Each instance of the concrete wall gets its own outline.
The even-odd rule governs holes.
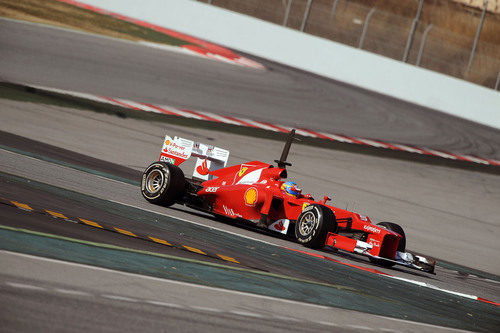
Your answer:
[[[253,18],[195,1],[189,0],[82,0],[81,2],[159,25],[235,49],[347,83],[454,115],[500,129],[500,92],[374,54]]]

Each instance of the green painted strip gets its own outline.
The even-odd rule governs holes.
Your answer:
[[[127,249],[116,248],[110,245],[96,246],[90,243],[47,237],[42,234],[21,232],[0,228],[0,248],[8,250],[140,274],[241,291],[349,309],[398,318],[478,331],[491,331],[500,324],[496,307],[483,303],[394,280],[375,278],[373,274],[355,270],[342,265],[313,258],[213,230],[205,227],[189,224],[172,218],[111,202],[0,172],[0,176],[28,187],[35,188],[94,206],[135,220],[139,223],[152,223],[168,232],[183,232],[196,235],[217,247],[233,250],[260,261],[262,267],[273,265],[275,274],[238,267],[227,267],[220,264],[206,263]],[[288,276],[281,278],[280,274],[299,274],[302,279],[290,280]],[[309,276],[315,279],[311,284]],[[464,317],[464,313],[472,314]]]
[[[0,229],[1,229],[28,234],[35,236],[43,237],[81,244],[97,247],[105,249],[109,249],[134,253],[152,256],[189,263],[203,265],[228,270],[250,273],[270,277],[299,282],[312,284],[341,289],[354,291],[354,288],[345,286],[325,283],[321,283],[304,279],[296,278],[282,275],[243,268],[229,266],[192,259],[140,250],[126,248],[109,244],[86,241],[58,235],[44,233],[21,228],[15,228],[3,225],[0,225]],[[2,248],[2,244],[0,244],[0,248]]]
[[[143,275],[262,295],[333,307],[337,307],[380,315],[444,326],[487,332],[494,331],[500,324],[497,307],[452,295],[444,295],[439,291],[408,285],[399,281],[390,281],[370,278],[372,286],[363,284],[362,274],[351,274],[346,283],[356,281],[358,286],[363,286],[363,291],[336,285],[323,284],[266,273],[191,260],[102,244],[82,241],[9,227],[0,227],[0,249],[84,264]]]
[[[252,251],[245,251],[246,256],[255,257],[276,267],[281,266],[288,262],[291,256],[298,265],[311,272],[308,268],[315,259],[306,255],[300,256],[295,253],[281,253],[277,256],[270,256],[269,253],[274,253],[279,250],[271,249],[263,244],[253,242],[202,226],[190,224],[174,218],[112,202],[58,187],[6,173],[0,171],[0,177],[16,182],[16,183],[70,199],[125,218],[134,220],[138,223],[144,223],[161,229],[168,233],[182,230],[186,233],[197,234],[201,238],[220,248],[248,249],[252,247]],[[330,280],[343,281],[351,275],[352,271],[341,265],[330,262],[333,267],[328,269],[336,272],[334,276],[327,272],[317,272],[312,268],[316,275],[325,280]],[[494,275],[471,270],[465,267],[439,260],[438,266],[457,271],[465,272],[496,281],[500,281],[500,277]],[[366,284],[371,278],[371,274],[358,271],[357,276],[366,276]],[[320,266],[325,266],[324,261],[318,259]]]
[[[133,185],[140,186],[140,182],[131,180],[113,175],[111,174],[95,170],[81,166],[66,162],[55,159],[38,154],[31,152],[26,151],[11,147],[0,145],[0,149],[6,150],[15,153],[31,157],[40,160],[59,165],[81,171],[92,174],[122,182],[127,183]]]

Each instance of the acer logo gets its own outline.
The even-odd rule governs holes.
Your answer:
[[[218,192],[216,191],[220,188],[218,187],[207,187],[205,190],[205,192],[209,192],[213,193]]]
[[[202,163],[202,164],[197,167],[196,170],[199,174],[204,176],[208,174],[209,172],[209,170],[207,164],[207,160],[205,159]]]

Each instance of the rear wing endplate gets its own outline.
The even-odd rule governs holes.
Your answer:
[[[177,137],[172,138],[167,135],[164,140],[162,149],[159,160],[160,161],[171,163],[178,166],[192,156],[197,157],[197,159],[193,173],[193,178],[204,180],[212,179],[214,177],[208,173],[217,170],[226,166],[229,155],[229,151],[213,146]]]

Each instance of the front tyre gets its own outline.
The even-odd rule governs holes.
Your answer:
[[[154,162],[146,168],[146,169],[143,173],[141,184],[141,192],[144,198],[151,203],[166,206],[170,206],[183,197],[185,190],[185,179],[183,171],[178,167],[172,164],[163,162]]]
[[[299,216],[295,224],[295,236],[298,242],[309,248],[318,249],[324,247],[328,232],[336,232],[337,228],[337,222],[334,213],[328,208],[324,206],[316,204],[313,204],[305,208]]]
[[[397,251],[401,252],[405,252],[406,250],[406,237],[403,228],[399,225],[395,223],[391,222],[381,222],[377,224],[377,225],[381,226],[391,231],[395,232],[401,236],[398,246]],[[384,267],[391,267],[395,265],[395,263],[381,259],[370,258],[368,259],[372,262]]]

